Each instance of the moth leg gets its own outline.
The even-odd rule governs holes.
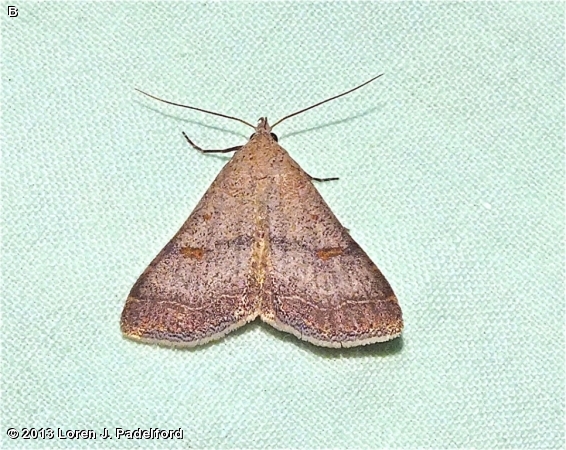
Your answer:
[[[310,179],[311,181],[315,181],[322,182],[339,180],[339,178],[337,177],[322,178],[314,177],[309,174],[305,172]]]
[[[185,133],[186,132],[182,132],[183,135],[190,145],[195,149],[201,152],[202,153],[228,153],[234,151],[240,150],[243,146],[237,146],[225,149],[217,150],[205,150],[193,143]]]

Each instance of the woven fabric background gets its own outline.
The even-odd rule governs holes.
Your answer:
[[[2,6],[2,392],[0,446],[11,448],[238,448],[366,448],[389,447],[564,448],[564,2],[444,3],[311,2],[149,3],[15,2],[19,17],[7,17],[8,2]],[[319,349],[256,322],[216,343],[188,352],[139,344],[123,339],[118,326],[121,310],[134,281],[185,220],[229,156],[205,156],[189,148],[180,132],[184,131],[203,147],[222,148],[244,143],[251,131],[240,124],[151,101],[134,91],[136,87],[168,99],[230,114],[254,123],[262,114],[274,119],[348,89],[383,71],[382,79],[354,94],[289,120],[276,130],[282,144],[313,177],[340,176],[340,181],[316,185],[333,210],[390,281],[403,309],[406,327],[402,340],[346,351]],[[104,440],[22,439],[23,428],[110,430],[157,427],[183,430],[183,440]],[[6,435],[11,426],[21,434],[14,440]]]

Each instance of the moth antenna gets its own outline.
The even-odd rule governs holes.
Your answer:
[[[256,127],[249,123],[243,120],[236,117],[230,116],[215,112],[195,107],[176,103],[162,99],[140,90],[141,89],[133,88],[137,91],[149,97],[162,102],[168,104],[185,108],[221,117],[237,121],[255,129]]]
[[[347,91],[340,94],[324,100],[308,107],[288,115],[277,121],[270,127],[273,128],[280,123],[289,118],[297,115],[307,111],[330,101],[346,95],[358,89],[359,89],[375,80],[383,75],[382,73],[363,83]]]

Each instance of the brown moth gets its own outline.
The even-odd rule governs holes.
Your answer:
[[[144,342],[190,347],[218,339],[258,317],[274,327],[318,346],[331,347],[350,347],[386,341],[400,336],[403,326],[401,310],[391,286],[376,266],[340,223],[313,185],[312,180],[326,181],[309,176],[278,143],[266,118],[260,118],[257,127],[233,117],[163,100],[140,91],[144,94],[163,102],[233,119],[255,128],[255,132],[245,145],[224,150],[202,150],[185,137],[192,146],[203,152],[237,152],[219,174],[182,227],[144,272],[132,288],[121,315],[121,330],[126,337]],[[380,75],[353,89],[285,117],[276,123],[326,102],[347,94],[377,79]]]

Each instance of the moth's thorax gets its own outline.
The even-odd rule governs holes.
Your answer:
[[[286,151],[278,144],[277,139],[271,132],[264,131],[254,133],[250,138],[249,141],[238,150],[231,161],[231,165],[241,163],[252,179],[257,183],[256,188],[262,191],[264,182],[267,185],[272,184],[272,178],[277,176],[281,173],[282,165],[286,164],[290,158]]]
[[[247,144],[241,148],[239,152],[243,158],[253,162],[256,171],[261,171],[261,169],[266,169],[273,165],[275,161],[281,161],[286,152],[277,142],[272,133],[261,132],[259,133],[255,132],[251,137]]]

